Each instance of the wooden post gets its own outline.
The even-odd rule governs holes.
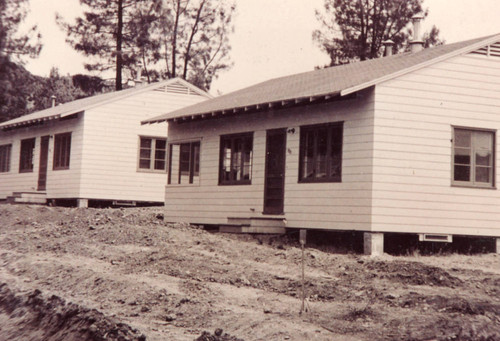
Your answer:
[[[300,313],[301,313],[306,310],[305,309],[305,253],[306,235],[307,231],[305,230],[300,230],[300,241],[302,253],[302,303]]]

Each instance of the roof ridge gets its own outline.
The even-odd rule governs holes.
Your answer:
[[[279,102],[293,101],[301,98],[336,95],[343,96],[366,88],[401,75],[463,53],[466,53],[500,39],[500,33],[453,43],[440,45],[414,53],[409,52],[373,59],[302,72],[296,74],[274,78],[253,85],[221,96],[143,121],[143,123],[159,122],[181,117],[194,117],[198,115],[236,110]]]
[[[208,98],[212,98],[211,95],[193,85],[179,77],[167,79],[137,87],[133,87],[121,90],[117,90],[109,92],[81,98],[52,107],[47,108],[24,115],[18,117],[4,122],[0,122],[0,128],[4,128],[13,124],[17,125],[23,122],[57,116],[64,116],[92,108],[96,106],[104,104],[111,101],[115,101],[127,96],[137,94],[170,84],[179,82],[196,92]]]

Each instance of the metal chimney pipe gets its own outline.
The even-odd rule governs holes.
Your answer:
[[[394,42],[391,40],[387,40],[383,42],[382,43],[384,47],[384,55],[387,56],[391,56],[393,54],[393,50]]]
[[[51,97],[51,103],[52,107],[55,107],[56,105],[56,97],[57,96],[53,95]]]
[[[413,31],[413,35],[411,43],[410,41],[411,48],[411,52],[414,53],[423,50],[424,43],[421,36],[421,22],[424,17],[421,13],[416,15],[412,17]]]

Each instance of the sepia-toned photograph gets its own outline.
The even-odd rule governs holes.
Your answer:
[[[0,341],[500,341],[500,194],[497,184],[500,173],[500,60],[500,1],[493,0],[0,0]]]

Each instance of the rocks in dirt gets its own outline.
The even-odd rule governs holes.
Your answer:
[[[171,322],[177,319],[176,315],[172,314],[167,315],[165,317],[165,321],[170,322]]]
[[[213,334],[207,331],[204,331],[199,337],[194,340],[197,341],[244,341],[244,340],[230,335],[226,333],[223,333],[223,331],[221,328],[217,328]]]
[[[249,280],[243,275],[240,278],[240,282],[245,285],[248,286],[252,285],[251,284]]]
[[[389,294],[386,294],[385,298],[392,300],[395,299],[399,298],[399,295],[391,293],[387,293]]]

